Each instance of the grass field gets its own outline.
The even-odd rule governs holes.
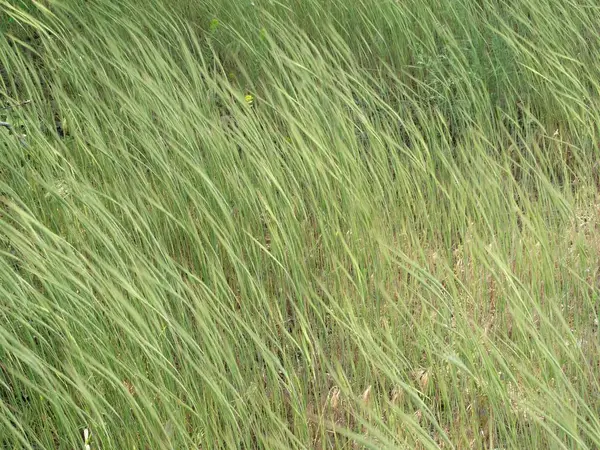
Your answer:
[[[0,97],[0,275],[0,448],[13,449],[434,449],[600,449],[600,265],[600,8],[594,0],[418,0],[160,1],[154,0],[33,2],[0,0]]]

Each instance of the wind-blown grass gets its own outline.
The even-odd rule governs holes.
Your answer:
[[[598,174],[599,10],[591,1],[561,3],[535,0],[501,3],[406,1],[295,1],[177,3],[166,8],[161,2],[68,2],[25,14],[0,1],[10,27],[0,43],[0,65],[6,106],[32,101],[0,113],[15,133],[2,129],[0,164],[0,440],[5,448],[85,448],[83,429],[91,430],[90,448],[595,448],[600,447],[598,305]]]

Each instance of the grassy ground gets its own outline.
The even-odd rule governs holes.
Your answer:
[[[164,2],[148,0],[47,3],[0,3],[0,64],[2,101],[0,139],[0,448],[182,449],[253,448],[459,448],[600,448],[600,343],[598,335],[600,227],[599,174],[600,10],[595,2],[427,0],[387,1],[335,0]]]

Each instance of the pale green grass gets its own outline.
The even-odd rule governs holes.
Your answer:
[[[538,0],[481,3],[468,1],[329,1],[175,3],[147,2],[76,2],[23,16],[1,0],[0,9],[15,19],[0,43],[4,104],[31,103],[0,112],[26,143],[0,128],[0,443],[6,448],[84,448],[83,429],[91,430],[90,449],[343,448],[596,448],[600,447],[598,301],[600,201],[597,196],[600,53],[600,11],[593,1],[561,2]],[[28,52],[6,42],[35,31],[41,36]],[[55,114],[66,136],[53,134]]]

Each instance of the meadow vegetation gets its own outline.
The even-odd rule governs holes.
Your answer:
[[[254,449],[327,448],[592,449],[600,447],[599,235],[600,9],[594,0],[305,0],[109,1],[19,2],[0,0],[0,120],[9,126],[0,127],[0,449]]]

